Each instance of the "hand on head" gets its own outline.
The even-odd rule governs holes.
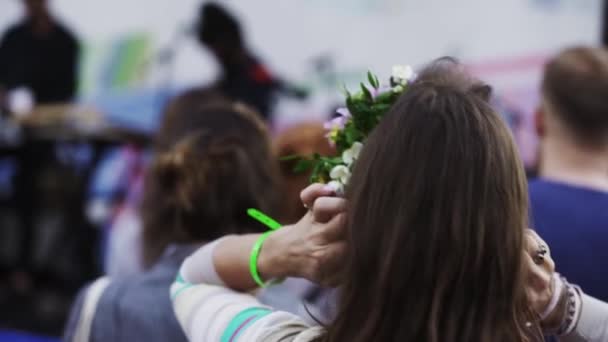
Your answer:
[[[555,271],[555,263],[551,258],[548,246],[536,232],[527,228],[525,239],[525,262],[528,268],[528,285],[526,292],[532,308],[539,314],[543,312],[551,300],[553,293],[553,275]]]
[[[539,316],[541,320],[541,326],[545,329],[552,331],[561,325],[564,318],[567,308],[567,296],[563,295],[568,292],[563,282],[555,273],[555,264],[551,257],[549,248],[545,241],[533,230],[527,229],[526,234],[525,249],[525,261],[528,271],[528,278],[526,292],[529,303],[531,307]]]
[[[320,184],[313,184],[305,189],[301,194],[302,202],[310,210],[300,221],[293,225],[286,226],[272,234],[272,238],[267,242],[277,247],[266,246],[268,251],[277,250],[283,250],[284,264],[288,265],[286,273],[290,276],[305,278],[325,286],[334,286],[338,284],[340,277],[339,273],[345,251],[345,216],[346,202],[343,198],[333,197],[333,191]]]
[[[345,214],[347,203],[345,199],[334,196],[333,190],[321,184],[313,184],[302,191],[301,196],[302,204],[310,210],[299,222],[274,233],[280,242],[288,247],[290,262],[290,275],[305,278],[323,285],[335,286],[339,283],[341,266],[344,261],[346,246],[345,237],[346,233]],[[525,261],[528,273],[526,293],[531,308],[540,315],[546,310],[550,303],[555,291],[555,264],[551,257],[547,244],[533,230],[527,229],[525,236]],[[555,317],[560,316],[558,307],[543,321],[543,325],[552,325]]]

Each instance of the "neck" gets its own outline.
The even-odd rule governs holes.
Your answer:
[[[608,191],[608,147],[593,149],[585,148],[564,139],[559,139],[548,137],[541,143],[540,168],[540,175],[545,178],[573,185],[581,186],[597,190]]]
[[[35,17],[30,17],[30,21],[33,32],[37,35],[46,35],[53,30],[53,22],[49,14],[45,14],[43,15],[39,15]]]

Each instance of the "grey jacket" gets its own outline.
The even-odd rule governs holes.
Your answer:
[[[122,279],[113,279],[100,298],[93,321],[91,329],[90,342],[135,342],[140,341],[153,342],[158,341],[187,342],[187,338],[175,317],[169,295],[169,288],[174,279],[183,260],[195,250],[198,246],[173,246],[168,249],[158,263],[150,270],[144,274]],[[80,291],[72,310],[64,334],[64,341],[71,342],[74,336],[88,287]]]

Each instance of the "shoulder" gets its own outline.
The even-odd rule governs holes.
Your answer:
[[[73,341],[78,326],[84,303],[84,299],[88,290],[88,286],[80,290],[75,299],[70,310],[69,316],[65,326],[64,330],[63,341]]]
[[[66,42],[70,44],[71,46],[75,46],[79,43],[74,33],[67,27],[64,24],[57,22],[55,24],[58,36]]]
[[[171,282],[170,278],[153,273],[148,273],[142,275],[129,277],[114,281],[108,286],[100,300],[96,313],[93,329],[97,340],[101,341],[112,340],[134,340],[157,341],[167,340],[174,341],[184,341],[185,337],[176,320],[167,291]]]
[[[88,331],[97,315],[99,302],[110,282],[107,277],[102,277],[94,281],[79,291],[75,301],[71,308],[69,317],[64,332],[64,341],[70,341],[82,335],[84,331]]]
[[[565,192],[569,192],[569,189],[560,184],[549,181],[539,178],[530,181],[528,186],[529,190],[529,194],[532,205],[539,204],[536,202],[545,202],[551,199],[559,198],[559,196],[555,196],[562,194]]]
[[[549,184],[545,181],[539,178],[535,178],[535,179],[530,180],[528,184],[529,186],[529,190],[530,192],[537,191],[541,189],[546,188],[548,185]]]
[[[141,306],[137,303],[143,303],[142,300],[152,299],[156,298],[157,302],[161,300],[163,295],[165,295],[172,281],[172,275],[166,274],[165,270],[160,270],[163,272],[157,272],[149,271],[143,274],[114,279],[107,287],[99,303],[105,307],[113,307],[112,311],[120,310],[121,308],[131,310]],[[173,271],[177,272],[177,268]],[[167,305],[168,303],[168,295],[167,297]]]
[[[608,192],[583,186],[564,183],[556,181],[541,179],[536,179],[529,182],[529,190],[532,203],[536,197],[537,198],[545,200],[562,201],[587,200],[597,201],[608,200]]]
[[[4,41],[8,41],[12,40],[17,39],[25,33],[26,29],[26,27],[24,23],[20,22],[11,26],[7,29],[2,37],[3,42]]]

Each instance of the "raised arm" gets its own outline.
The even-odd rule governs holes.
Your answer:
[[[287,313],[277,312],[259,303],[254,297],[238,292],[256,288],[256,283],[252,280],[249,270],[251,250],[260,234],[225,237],[201,248],[184,262],[176,281],[172,286],[171,293],[177,318],[191,341],[212,341],[234,338],[229,340],[250,341],[266,340],[269,336],[278,337],[295,336],[309,327],[297,317]],[[301,277],[327,284],[337,281],[337,261],[344,248],[342,239],[344,200],[339,198],[322,197],[314,200],[311,211],[296,224],[284,227],[270,234],[262,246],[257,264],[260,275],[264,280],[286,277]],[[316,185],[316,197],[330,193]]]
[[[567,282],[564,278],[555,273],[555,265],[551,258],[548,246],[535,232],[528,230],[527,235],[527,259],[530,272],[529,276],[528,295],[531,303],[541,317],[543,329],[547,335],[558,335],[560,341],[571,342],[608,342],[608,303],[603,302],[584,294],[580,288]]]

